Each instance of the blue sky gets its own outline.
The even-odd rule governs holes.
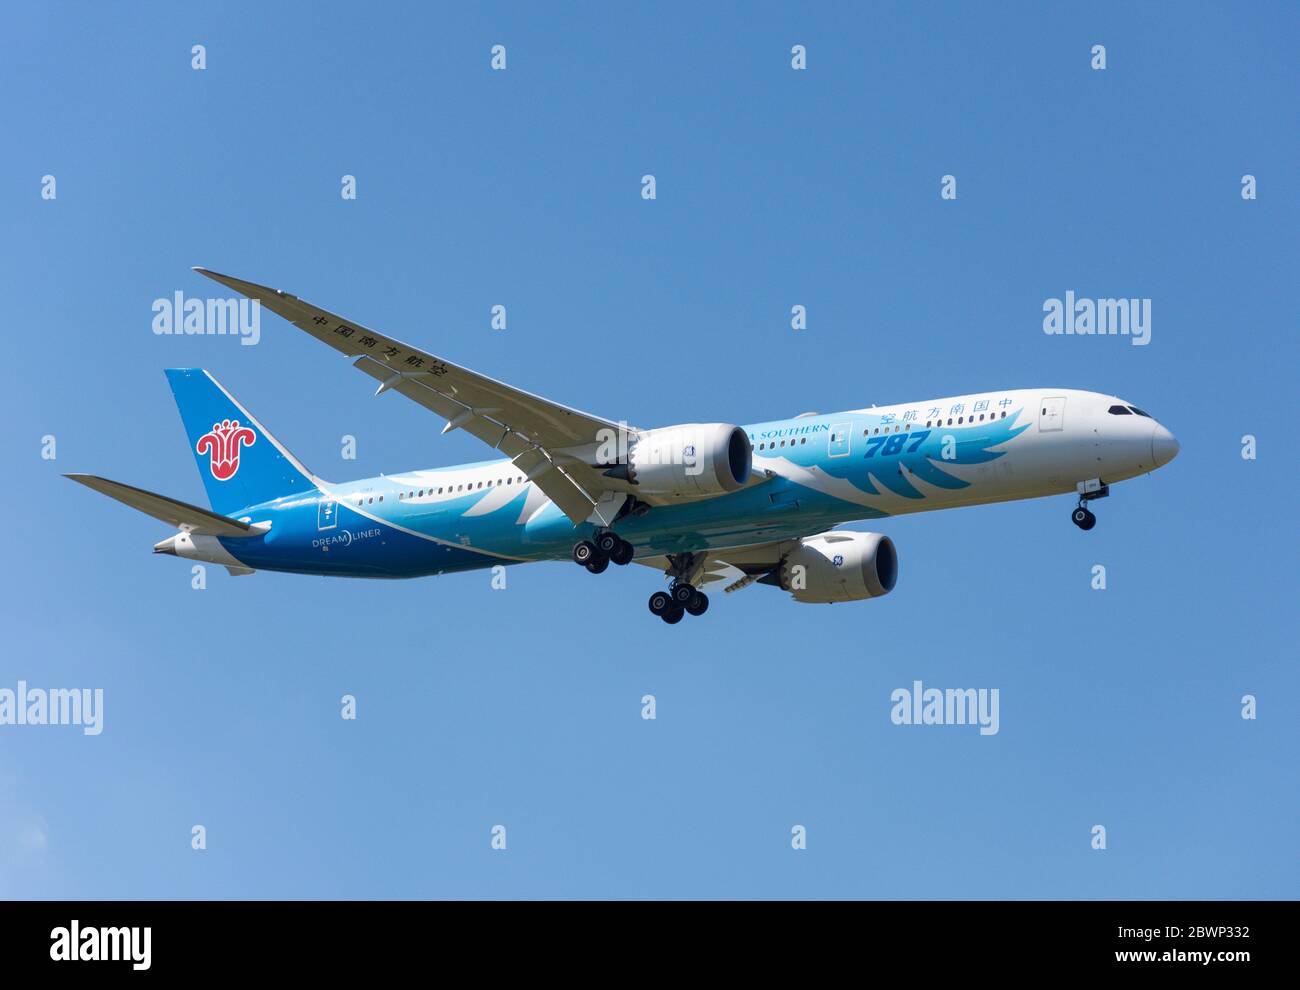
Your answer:
[[[103,687],[104,732],[91,738],[74,727],[0,727],[0,897],[490,897],[1245,898],[1297,896],[1296,552],[1294,427],[1297,240],[1297,10],[1288,4],[748,5],[245,5],[10,4],[2,15],[0,237],[10,334],[0,439],[9,497],[0,686]],[[152,334],[153,299],[212,290],[191,264],[270,284],[554,400],[640,425],[749,421],[992,389],[1046,385],[1113,391],[1150,410],[1180,437],[1182,455],[1159,473],[1117,486],[1087,535],[1070,526],[1068,497],[913,516],[878,524],[899,546],[902,576],[891,597],[852,605],[804,606],[765,586],[717,600],[707,616],[669,628],[645,611],[657,576],[637,567],[594,576],[561,563],[511,569],[501,592],[486,572],[396,584],[210,571],[207,590],[192,591],[186,564],[148,552],[166,528],[60,478],[89,471],[200,503],[203,494],[161,369],[206,366],[315,471],[331,480],[483,459],[483,447],[394,396],[379,399],[342,358],[265,312],[260,345]],[[1042,304],[1069,291],[1153,299],[1152,343],[1043,335]],[[891,725],[889,693],[919,679],[931,686],[999,688],[1001,731]],[[490,306],[507,305],[509,330],[489,330]],[[507,46],[507,71],[489,70],[491,45]],[[358,720],[339,719],[342,694],[357,696]],[[792,305],[808,306],[808,330],[790,330]],[[791,45],[807,45],[808,70],[790,69]],[[790,849],[792,825],[807,826],[808,849]],[[488,846],[494,824],[507,826],[508,850]],[[342,175],[356,175],[358,199],[340,199]],[[940,200],[942,175],[956,176],[958,199]],[[206,826],[208,849],[190,850],[192,825]],[[1242,695],[1257,696],[1259,718],[1240,718]],[[1240,197],[1242,175],[1257,176],[1258,200]],[[191,70],[191,45],[206,45],[207,69]],[[357,437],[357,460],[340,459],[342,435]],[[1107,69],[1089,68],[1093,44],[1106,45]],[[1246,433],[1258,437],[1258,460],[1239,456]],[[1092,825],[1107,827],[1107,850],[1090,848]],[[639,717],[645,693],[657,696],[657,720]],[[657,200],[640,198],[645,173],[657,176]],[[1097,563],[1107,567],[1108,590],[1089,587]]]

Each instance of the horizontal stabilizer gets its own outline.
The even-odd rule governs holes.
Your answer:
[[[68,474],[64,476],[159,520],[196,535],[235,537],[249,537],[259,535],[264,529],[167,497],[97,476],[82,474]]]

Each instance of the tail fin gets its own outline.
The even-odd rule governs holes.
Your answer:
[[[167,374],[212,510],[227,516],[243,508],[284,496],[314,491],[317,486],[315,477],[204,369],[166,369]]]

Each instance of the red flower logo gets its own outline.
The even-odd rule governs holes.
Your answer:
[[[200,438],[196,446],[197,454],[210,454],[210,470],[213,477],[221,481],[230,480],[236,473],[239,466],[241,444],[249,446],[255,444],[256,434],[252,429],[242,426],[238,420],[224,420],[220,423],[214,424],[211,431]]]

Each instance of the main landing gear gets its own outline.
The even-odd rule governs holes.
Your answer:
[[[683,615],[688,613],[693,616],[703,615],[708,609],[709,601],[707,596],[685,581],[675,581],[668,591],[658,591],[651,595],[648,604],[649,610],[670,625],[681,621]]]
[[[687,614],[694,616],[704,615],[709,606],[709,598],[690,583],[690,579],[701,571],[704,560],[703,555],[687,553],[670,555],[667,574],[673,579],[668,591],[658,591],[651,595],[648,604],[649,610],[668,624],[676,624]],[[606,570],[611,562],[620,566],[631,562],[634,552],[633,546],[611,531],[603,530],[596,533],[591,540],[583,540],[574,545],[572,552],[574,561],[593,573],[600,573]]]
[[[622,566],[631,562],[634,552],[633,546],[612,532],[604,531],[596,534],[592,540],[583,540],[575,544],[572,553],[574,561],[591,572],[598,574],[606,570],[610,562]]]
[[[1089,531],[1096,525],[1097,519],[1093,512],[1086,507],[1088,502],[1109,496],[1109,487],[1097,479],[1081,483],[1078,485],[1079,499],[1077,506],[1072,512],[1072,522],[1083,531]]]
[[[704,615],[709,606],[709,599],[704,593],[696,589],[691,581],[703,573],[706,557],[701,553],[668,554],[669,567],[665,573],[672,579],[669,590],[657,592],[650,596],[648,606],[651,612],[670,624],[677,624],[685,614],[696,616]]]

